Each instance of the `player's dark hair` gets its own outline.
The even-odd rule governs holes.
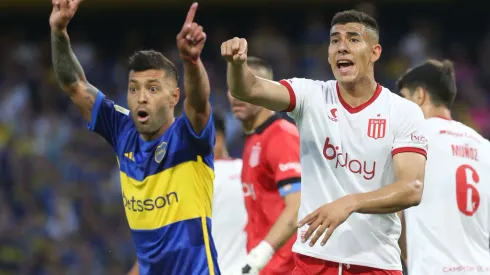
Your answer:
[[[153,69],[161,70],[165,71],[167,76],[171,78],[176,80],[176,83],[178,83],[178,72],[176,66],[168,59],[161,53],[153,50],[141,50],[133,54],[129,59],[129,70],[132,71],[139,72],[148,70]]]
[[[250,68],[263,69],[265,69],[270,75],[271,79],[273,79],[273,71],[271,66],[264,60],[260,58],[253,56],[248,56],[247,59],[247,63]]]
[[[376,32],[376,33],[379,38],[379,26],[376,20],[371,16],[363,12],[355,10],[347,10],[340,12],[336,13],[332,19],[331,24],[331,29],[335,25],[339,24],[344,25],[350,23],[359,23],[363,25],[367,28],[371,29]]]
[[[454,68],[453,63],[448,60],[439,61],[430,59],[410,69],[403,75],[399,78],[396,84],[399,90],[406,88],[413,94],[417,88],[421,87],[425,89],[430,96],[433,104],[437,107],[443,105],[448,108],[452,107],[457,92]]]
[[[220,114],[215,112],[213,115],[214,125],[216,132],[222,132],[224,135],[226,130],[226,129],[224,117]]]

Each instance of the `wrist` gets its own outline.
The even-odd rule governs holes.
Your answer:
[[[181,57],[184,62],[189,62],[193,64],[197,64],[200,59],[199,55],[197,58],[193,58],[189,56],[181,54],[180,55]]]
[[[360,207],[360,201],[359,194],[352,194],[344,197],[342,198],[345,200],[347,208],[349,212],[349,214],[351,214],[359,211]]]
[[[67,29],[66,27],[64,28],[53,28],[52,26],[51,31],[52,33],[58,36],[63,35],[67,33]]]
[[[253,251],[257,252],[257,253],[266,257],[272,257],[275,252],[275,250],[273,246],[268,242],[264,240],[257,245],[257,246],[253,248]]]
[[[251,250],[247,257],[247,264],[251,267],[256,270],[261,270],[264,266],[268,265],[267,264],[273,256],[275,252],[275,250],[267,241],[263,240],[255,247]]]

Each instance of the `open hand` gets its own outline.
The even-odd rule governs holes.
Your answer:
[[[52,0],[53,7],[52,12],[50,16],[49,22],[52,30],[57,31],[61,31],[65,30],[68,24],[74,16],[79,5],[83,0]]]
[[[194,18],[198,7],[198,3],[193,3],[190,8],[183,26],[176,38],[177,40],[177,45],[179,49],[181,54],[184,58],[188,58],[192,60],[196,60],[199,58],[204,46],[206,39],[206,34],[203,30],[203,27],[194,22]]]
[[[221,53],[224,59],[229,63],[239,65],[244,63],[247,59],[248,45],[247,41],[243,38],[234,37],[234,38],[222,43],[221,48]]]
[[[330,203],[325,204],[301,220],[298,225],[300,228],[306,224],[310,226],[302,238],[302,242],[306,242],[315,231],[316,229],[316,232],[308,245],[313,246],[326,230],[327,231],[321,243],[322,246],[325,245],[335,229],[347,219],[352,212],[352,202],[350,198],[346,196]]]

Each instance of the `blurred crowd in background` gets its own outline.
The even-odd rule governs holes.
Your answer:
[[[57,86],[51,63],[48,17],[49,9],[38,11],[0,11],[0,274],[124,274],[136,257],[122,206],[116,160],[109,146],[100,138],[86,130],[86,124],[75,108]],[[458,7],[441,4],[378,4],[318,6],[299,5],[217,8],[207,9],[204,2],[199,8],[197,20],[204,26],[208,39],[202,58],[211,80],[213,108],[227,118],[228,149],[233,157],[240,157],[243,140],[240,124],[232,117],[227,98],[225,62],[220,57],[220,44],[235,35],[248,38],[249,53],[267,60],[273,67],[276,79],[295,76],[324,80],[333,78],[327,59],[330,19],[334,12],[349,8],[361,9],[375,16],[380,22],[383,54],[376,67],[377,81],[396,92],[394,82],[405,69],[429,57],[452,59],[455,63],[459,92],[452,117],[473,127],[488,138],[490,134],[490,50],[490,34],[483,24],[476,26],[478,11],[465,13]],[[90,82],[119,104],[126,106],[127,58],[135,50],[150,48],[162,51],[182,69],[175,43],[175,37],[183,21],[187,6],[131,11],[83,11],[83,4],[69,30],[74,51],[79,59]]]

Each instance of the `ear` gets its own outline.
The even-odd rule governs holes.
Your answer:
[[[371,62],[374,63],[379,59],[381,55],[382,49],[381,45],[378,43],[374,44],[373,47],[371,59]]]
[[[175,107],[178,103],[180,98],[180,88],[177,87],[171,92],[170,97],[170,105],[171,107]]]
[[[428,99],[427,96],[428,96],[426,91],[424,88],[420,87],[419,87],[415,89],[413,98],[415,103],[420,106],[424,105]]]

